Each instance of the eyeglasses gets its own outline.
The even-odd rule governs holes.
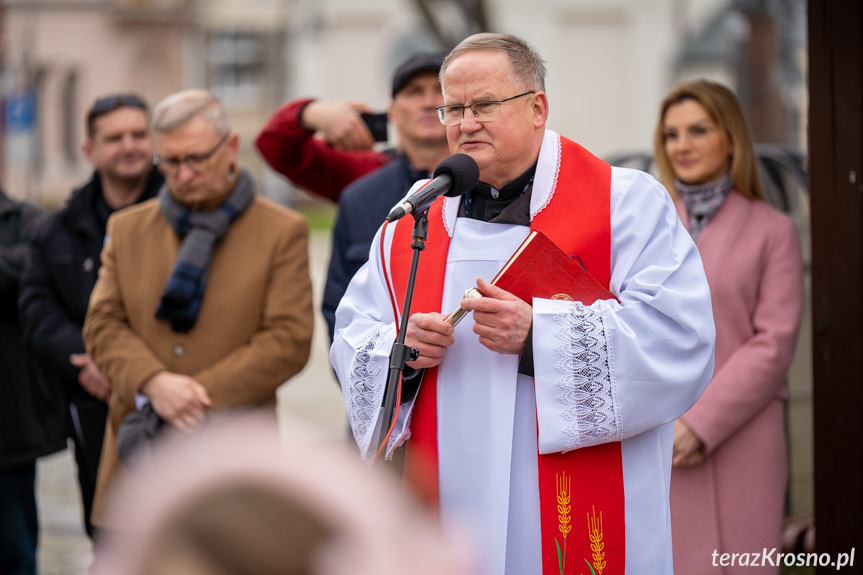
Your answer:
[[[447,126],[461,125],[464,117],[465,110],[469,108],[473,114],[474,120],[478,122],[485,122],[492,121],[496,116],[501,104],[530,94],[534,94],[536,91],[529,91],[512,97],[501,100],[493,101],[482,101],[476,102],[468,106],[458,105],[448,105],[437,107],[436,109],[441,123]]]
[[[158,156],[153,160],[166,175],[176,175],[179,171],[181,166],[185,164],[192,173],[199,174],[207,167],[207,163],[220,147],[228,140],[230,133],[226,133],[216,144],[213,148],[206,152],[201,154],[195,154],[184,157],[164,158]]]

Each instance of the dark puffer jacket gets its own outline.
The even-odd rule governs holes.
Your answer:
[[[35,368],[34,361],[25,355],[16,305],[20,280],[26,261],[28,249],[27,241],[30,230],[41,214],[31,205],[12,201],[0,190],[0,394],[0,466],[17,465],[35,461],[38,457],[58,451],[66,447],[65,433],[66,417],[61,394],[49,379],[40,377]]]
[[[89,396],[77,382],[78,369],[68,361],[71,354],[86,353],[81,332],[89,303],[90,295],[97,279],[108,214],[100,214],[98,203],[102,195],[99,173],[95,172],[90,182],[75,191],[64,208],[42,219],[34,229],[29,261],[23,275],[19,306],[26,342],[47,372],[58,378],[72,399]],[[153,168],[139,202],[156,196],[163,182],[162,176]]]

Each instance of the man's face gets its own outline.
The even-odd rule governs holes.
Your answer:
[[[192,205],[217,196],[224,192],[229,184],[228,179],[236,159],[238,144],[238,136],[232,133],[224,139],[218,135],[208,121],[198,115],[170,132],[156,134],[156,143],[160,159],[160,168],[174,197],[183,202]]]
[[[420,72],[410,78],[401,90],[397,92],[389,107],[389,119],[396,128],[398,132],[400,142],[411,141],[430,142],[435,143],[444,141],[446,137],[444,126],[439,122],[435,108],[443,104],[443,97],[436,72]]]
[[[94,123],[93,136],[84,142],[83,149],[85,155],[102,176],[111,180],[136,181],[146,177],[152,167],[153,145],[149,131],[147,115],[141,109],[133,107],[121,107],[97,118]]]
[[[465,109],[464,118],[460,125],[446,126],[450,153],[466,153],[476,161],[480,169],[480,180],[499,189],[519,176],[536,161],[548,112],[547,98],[543,92],[537,92],[500,104],[492,119],[480,123],[475,120],[470,109]],[[504,52],[488,50],[474,50],[466,53],[452,61],[446,69],[444,80],[445,105],[467,105],[482,101],[495,101],[507,99],[532,89],[516,81],[513,76],[508,56]]]

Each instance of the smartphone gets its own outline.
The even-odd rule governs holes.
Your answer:
[[[388,141],[388,121],[386,113],[360,113],[361,117],[369,128],[376,142],[384,142]]]

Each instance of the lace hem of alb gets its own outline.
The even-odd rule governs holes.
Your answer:
[[[611,441],[621,441],[622,435],[619,403],[613,379],[613,358],[599,303],[596,307],[586,306],[579,302],[566,302],[560,301],[554,311],[554,319],[560,327],[555,335],[560,344],[555,348],[561,358],[555,366],[562,376],[557,380],[562,392],[558,397],[564,406],[561,415],[566,424],[563,430],[567,438],[566,449],[573,449]]]
[[[349,394],[346,394],[348,413],[355,438],[360,445],[370,430],[374,427],[381,401],[379,397],[381,391],[378,376],[382,366],[376,361],[376,352],[386,340],[385,334],[391,330],[391,326],[387,326],[374,333],[361,343],[353,359],[348,379]]]

